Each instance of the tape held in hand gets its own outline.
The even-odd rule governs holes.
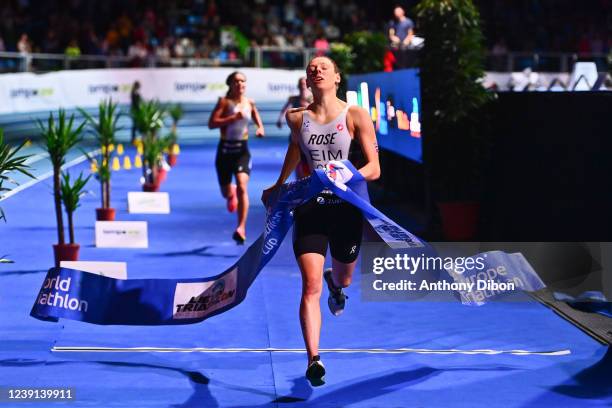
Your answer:
[[[349,182],[353,176],[353,172],[346,166],[340,161],[333,160],[329,162],[326,166],[325,173],[330,180],[337,185],[342,186]]]

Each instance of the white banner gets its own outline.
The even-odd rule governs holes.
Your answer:
[[[7,113],[32,112],[81,107],[88,108],[97,106],[100,101],[109,97],[122,104],[129,104],[132,84],[137,80],[141,83],[141,96],[146,99],[157,99],[164,102],[203,103],[213,103],[228,90],[224,80],[236,69],[230,68],[157,68],[153,69],[105,69],[62,71],[38,75],[30,73],[4,74],[0,76],[0,114]],[[261,69],[255,68],[242,68],[238,70],[247,76],[247,96],[258,102],[283,102],[291,95],[297,94],[297,80],[306,74],[301,70]]]

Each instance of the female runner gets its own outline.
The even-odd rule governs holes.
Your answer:
[[[237,71],[227,76],[226,83],[229,88],[225,97],[220,98],[210,117],[208,125],[210,129],[221,128],[221,138],[218,146],[215,164],[222,195],[227,201],[227,207],[230,212],[238,211],[238,223],[232,237],[238,244],[243,244],[246,239],[246,225],[249,203],[247,188],[251,167],[251,158],[247,143],[249,118],[253,120],[257,127],[256,137],[264,137],[264,128],[259,114],[253,101],[245,96],[246,86],[246,76]],[[235,184],[232,183],[232,175],[235,176]]]
[[[337,316],[344,310],[346,297],[342,289],[351,283],[361,242],[363,219],[360,210],[328,191],[324,191],[294,211],[294,227],[293,248],[302,276],[302,291],[300,307],[300,321],[308,357],[306,376],[313,386],[324,384],[325,369],[318,354],[321,325],[320,298],[323,278],[329,290],[328,305],[332,313]],[[329,176],[334,175],[337,183],[347,182],[353,175],[339,160],[350,160],[366,180],[376,180],[380,175],[380,169],[375,131],[368,112],[362,108],[348,105],[335,96],[341,79],[337,65],[329,57],[314,57],[307,66],[307,82],[313,93],[313,102],[308,107],[289,110],[285,118],[291,130],[291,141],[277,182],[262,193],[264,204],[270,195],[283,184],[300,160],[300,152],[305,156],[310,170],[325,169]],[[332,269],[323,270],[328,245],[332,256]]]

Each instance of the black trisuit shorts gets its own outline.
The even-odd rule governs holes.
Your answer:
[[[322,192],[306,203],[295,209],[294,213],[293,246],[296,258],[305,253],[318,253],[326,257],[328,244],[333,258],[343,263],[350,263],[356,260],[359,253],[362,239],[363,217],[360,210],[332,193]]]
[[[218,146],[215,163],[217,174],[219,184],[223,186],[231,183],[232,179],[232,175],[242,172],[250,175],[251,165],[251,157],[247,142],[246,140],[242,141],[237,141],[221,140]]]

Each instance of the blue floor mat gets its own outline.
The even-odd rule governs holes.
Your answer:
[[[303,348],[298,313],[301,280],[288,239],[254,284],[244,302],[233,310],[196,325],[147,327],[97,326],[62,319],[59,323],[40,322],[28,315],[47,268],[53,263],[51,244],[56,240],[49,178],[1,202],[9,223],[0,226],[0,249],[17,263],[0,266],[0,377],[4,386],[51,386],[74,387],[77,400],[68,406],[162,406],[227,407],[268,406],[442,407],[609,406],[612,402],[612,362],[608,350],[537,302],[493,303],[477,308],[438,302],[373,303],[360,301],[358,269],[345,313],[337,318],[330,315],[322,298],[323,313],[322,349],[474,349],[550,351],[569,350],[570,354],[550,356],[499,354],[422,354],[411,352],[398,354],[321,352],[328,373],[324,387],[311,388],[303,377],[306,364],[305,353],[286,350]],[[112,202],[119,220],[148,220],[151,246],[147,249],[98,249],[93,246],[95,209],[99,205],[98,186],[94,181],[88,186],[94,194],[86,196],[76,215],[76,234],[83,260],[128,261],[128,277],[195,277],[215,275],[236,261],[245,249],[231,241],[236,216],[227,212],[217,187],[214,166],[215,144],[211,141],[183,147],[178,166],[172,169],[161,190],[171,193],[171,215],[138,215],[126,213],[126,192],[139,190],[139,169],[114,173]],[[262,232],[264,211],[259,201],[260,191],[275,181],[284,155],[285,140],[264,139],[252,141],[253,169],[249,191],[252,203],[248,226],[248,245]],[[66,347],[155,348],[184,348],[184,352],[63,351]],[[89,167],[84,162],[70,170],[76,172]],[[251,349],[240,352],[227,352],[232,348]]]

